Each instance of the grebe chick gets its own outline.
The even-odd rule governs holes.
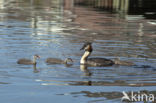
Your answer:
[[[118,58],[116,58],[113,60],[116,65],[122,65],[127,66],[131,66],[136,65],[132,62],[128,61],[123,61]]]
[[[33,56],[33,60],[23,58],[18,60],[17,63],[19,64],[32,65],[36,65],[37,64],[36,59],[40,58],[40,56],[36,54],[36,55]]]
[[[63,60],[56,58],[47,58],[46,61],[46,63],[51,64],[68,64],[73,63],[73,60],[71,58],[67,58],[64,60]]]
[[[91,43],[85,43],[81,49],[79,50],[85,50],[85,52],[81,58],[80,63],[80,64],[92,66],[112,66],[114,63],[112,60],[104,58],[88,58],[91,54],[93,50],[92,47]]]

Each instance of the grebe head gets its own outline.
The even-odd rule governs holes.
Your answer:
[[[114,58],[114,63],[117,64],[120,62],[120,58],[118,57],[116,58]]]
[[[40,57],[40,56],[36,54],[32,57],[34,57],[34,59],[39,59]]]
[[[92,45],[91,44],[93,43],[88,42],[87,43],[86,42],[80,50],[84,50],[87,51],[92,52],[93,48],[92,50]]]
[[[66,65],[68,63],[73,63],[73,60],[70,58],[66,58],[65,61]]]

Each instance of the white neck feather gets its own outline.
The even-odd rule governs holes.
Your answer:
[[[88,56],[92,53],[88,51],[85,51],[85,52],[81,58],[80,63],[81,64],[85,64],[87,61]]]
[[[36,63],[36,58],[37,57],[33,56],[33,63]]]

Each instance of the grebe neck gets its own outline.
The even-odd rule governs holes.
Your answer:
[[[80,63],[81,64],[85,64],[87,61],[88,56],[92,53],[88,51],[85,51],[85,52],[81,58]]]
[[[67,61],[69,60],[65,59],[63,63],[66,64],[67,64]]]
[[[33,63],[36,64],[36,58],[37,57],[33,56]]]

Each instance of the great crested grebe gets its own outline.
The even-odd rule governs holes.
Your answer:
[[[92,52],[93,51],[92,46],[90,42],[87,43],[86,42],[80,50],[85,50],[85,52],[81,58],[80,63],[80,64],[92,66],[113,66],[111,65],[115,64],[112,60],[104,58],[88,58]]]
[[[33,56],[33,60],[23,58],[18,60],[17,63],[19,64],[32,65],[36,65],[37,64],[36,59],[39,58],[40,58],[40,56],[36,54],[36,55]]]
[[[56,58],[47,58],[46,61],[46,63],[51,64],[64,64],[73,63],[73,60],[71,58],[67,58],[64,60],[63,60]]]
[[[121,58],[116,58],[113,60],[116,65],[131,66],[132,66],[136,65],[132,62],[128,61],[123,61],[119,59]]]

